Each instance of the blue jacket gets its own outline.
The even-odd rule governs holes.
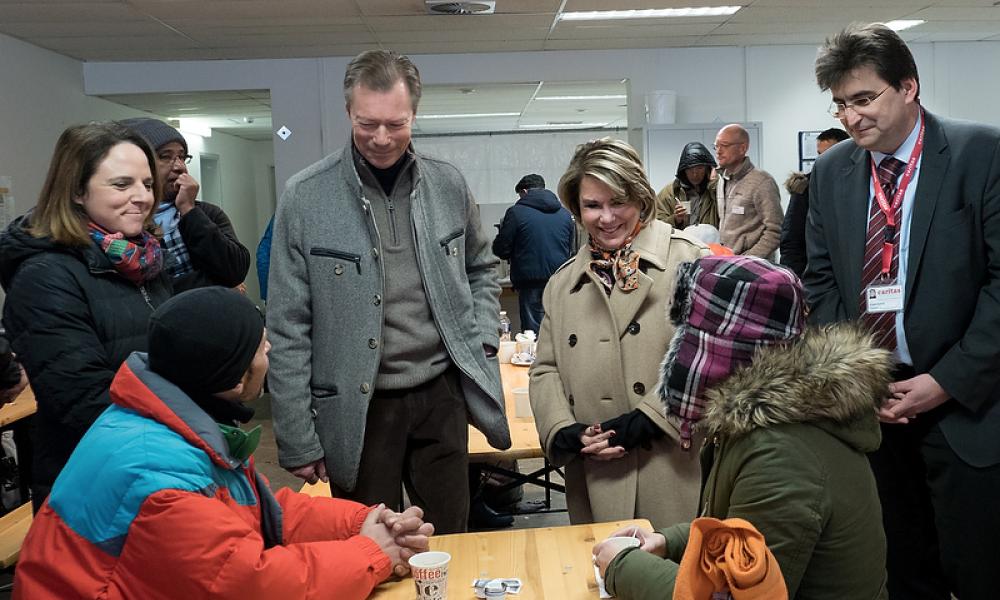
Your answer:
[[[573,241],[575,228],[571,214],[560,203],[555,194],[546,189],[535,188],[530,191],[505,213],[498,235],[492,245],[493,252],[500,258],[510,260],[511,280],[515,289],[523,287],[544,286],[549,278],[575,251]]]
[[[257,272],[258,276],[261,300],[266,301],[270,261],[271,246],[274,220],[274,216],[272,216],[268,223],[267,227],[257,247],[256,254]]]

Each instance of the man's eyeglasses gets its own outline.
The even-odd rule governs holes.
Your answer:
[[[193,158],[193,156],[188,154],[161,154],[156,157],[158,162],[166,164],[172,164],[176,161],[180,161],[185,164],[189,164]]]
[[[877,93],[872,95],[860,97],[850,102],[832,102],[829,108],[829,112],[836,118],[843,118],[846,114],[848,107],[857,113],[858,109],[864,109],[869,106],[889,89],[892,85],[888,85]]]
[[[726,148],[737,145],[740,145],[744,142],[717,142],[713,145],[713,149],[717,151],[721,149]]]

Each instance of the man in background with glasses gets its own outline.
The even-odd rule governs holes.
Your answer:
[[[779,244],[783,216],[777,184],[771,175],[756,168],[747,156],[750,140],[748,132],[739,124],[728,124],[718,132],[714,146],[717,157],[719,178],[716,193],[721,243],[737,254],[772,259]]]
[[[228,216],[218,205],[196,201],[200,185],[188,172],[187,165],[192,159],[185,139],[180,132],[165,122],[151,118],[132,118],[121,122],[147,140],[154,151],[159,180],[163,188],[162,202],[153,216],[163,232],[163,246],[170,252],[166,266],[172,277],[175,292],[212,285],[236,287],[243,283],[250,265],[250,253],[239,241]]]
[[[813,322],[820,324],[855,319],[871,330],[876,343],[894,353],[899,365],[877,411],[882,423],[882,444],[869,458],[879,489],[888,548],[888,592],[891,599],[996,599],[995,568],[1000,562],[1000,549],[995,540],[1000,524],[996,501],[1000,496],[1000,318],[1000,129],[940,118],[921,107],[918,71],[912,55],[900,36],[883,24],[852,25],[824,43],[814,67],[819,88],[832,94],[831,111],[853,138],[831,148],[816,161],[810,183],[810,206],[807,227],[808,264],[804,278]]]

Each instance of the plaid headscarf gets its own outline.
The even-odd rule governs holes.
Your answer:
[[[794,341],[803,331],[805,302],[801,282],[792,271],[763,259],[749,256],[706,256],[692,263],[683,263],[678,270],[674,302],[669,315],[676,331],[663,362],[657,392],[667,412],[681,418],[681,446],[690,449],[693,425],[704,415],[706,390],[725,379],[738,369],[749,364],[757,348]]]

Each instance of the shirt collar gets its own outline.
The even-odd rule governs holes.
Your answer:
[[[891,155],[902,162],[907,163],[915,147],[923,117],[922,111],[918,114],[918,118],[913,128],[908,136],[901,146]],[[873,151],[871,153],[876,165],[880,164],[883,159],[890,154]]]

